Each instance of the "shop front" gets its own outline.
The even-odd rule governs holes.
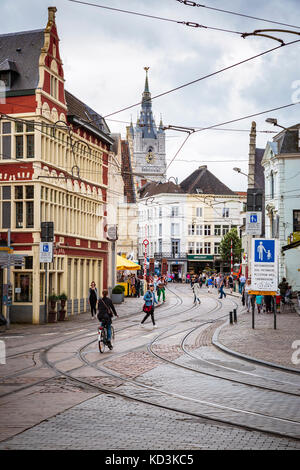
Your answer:
[[[214,264],[214,255],[200,254],[190,254],[186,257],[188,262],[187,271],[191,274],[199,274],[205,272],[209,274],[209,273],[213,273],[215,269]]]

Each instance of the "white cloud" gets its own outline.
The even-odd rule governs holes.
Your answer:
[[[72,3],[66,0],[56,0],[55,4],[58,10],[56,16],[67,89],[100,113],[107,114],[140,101],[144,83],[144,66],[150,66],[149,79],[152,96],[203,76],[276,46],[276,42],[267,39],[250,37],[245,40],[236,35],[203,29],[100,9]],[[207,126],[288,103],[292,101],[292,82],[300,78],[298,68],[299,44],[294,44],[240,66],[199,82],[153,101],[153,110],[157,120],[162,116],[165,124],[188,126]],[[196,160],[200,162],[175,162],[170,166],[169,176],[174,175],[181,180],[206,160],[209,168],[214,174],[233,189],[246,189],[246,180],[232,171],[234,163],[211,163],[212,160],[233,160],[246,159],[248,154],[250,128],[253,117],[239,123],[225,126],[231,128],[244,129],[248,132],[203,131],[191,137],[178,156],[178,160]],[[216,12],[202,8],[191,8],[172,0],[112,0],[99,2],[115,7],[183,21],[191,21],[211,26],[249,32],[259,28],[269,28],[271,24]],[[0,6],[0,28],[3,33],[40,28],[46,26],[48,1],[32,0],[2,0]],[[227,0],[224,8],[224,2],[210,0],[208,5],[252,15],[300,25],[300,17],[297,0],[280,0],[264,1]],[[284,125],[290,125],[299,120],[297,107],[273,114]],[[179,133],[177,138],[172,137],[167,139],[168,160],[173,157],[186,135]],[[130,121],[131,114],[135,121],[139,106],[116,115],[112,119]],[[125,137],[125,124],[107,120],[112,132],[121,132]],[[271,134],[257,134],[257,146],[264,147]],[[263,122],[267,116],[256,118],[258,130],[266,129],[275,130]],[[240,162],[238,166],[247,173],[247,162]],[[284,40],[289,41],[295,39],[293,35],[285,35]],[[173,130],[168,135],[175,135]]]

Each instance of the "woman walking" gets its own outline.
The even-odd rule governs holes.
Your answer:
[[[92,281],[91,286],[89,289],[89,302],[91,310],[91,315],[93,319],[96,318],[96,312],[97,302],[99,297],[98,295],[98,291],[96,287],[96,285],[94,281]]]
[[[156,299],[154,289],[154,285],[150,284],[148,290],[144,296],[145,303],[143,309],[146,314],[141,323],[141,326],[144,326],[144,323],[147,318],[151,315],[152,322],[153,324],[153,328],[157,328],[157,325],[155,324],[154,315],[154,303],[158,304],[157,300]]]
[[[193,286],[192,288],[194,293],[194,303],[197,303],[198,300],[199,306],[201,302],[200,299],[200,286],[198,282],[199,281],[196,281]]]

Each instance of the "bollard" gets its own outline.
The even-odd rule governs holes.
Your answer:
[[[237,322],[237,309],[233,309],[233,320],[236,324]]]
[[[233,315],[231,310],[229,313],[229,323],[232,324],[233,324]]]

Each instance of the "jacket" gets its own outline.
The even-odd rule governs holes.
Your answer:
[[[100,298],[98,304],[98,313],[97,317],[99,321],[102,321],[111,322],[112,320],[113,315],[117,316],[117,313],[112,302],[110,298],[106,297],[101,298],[103,299]]]
[[[145,304],[147,306],[151,306],[152,304],[154,308],[154,303],[158,304],[157,299],[156,301],[155,293],[148,290],[144,296]]]

